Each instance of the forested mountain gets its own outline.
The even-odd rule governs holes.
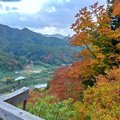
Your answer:
[[[21,30],[14,28],[12,28],[8,26],[0,24],[0,51],[3,51],[10,54],[27,59],[28,61],[32,60],[36,63],[39,63],[39,61],[43,61],[42,62],[54,65],[68,64],[72,62],[74,60],[73,53],[75,50],[74,48],[69,45],[68,41],[54,37],[47,37],[44,35],[33,32],[30,30],[26,28],[25,28]]]

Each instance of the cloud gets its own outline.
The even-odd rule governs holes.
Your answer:
[[[5,6],[0,4],[0,14],[5,14],[6,13],[13,12],[18,9],[14,7]]]
[[[17,10],[17,8],[15,7],[10,8],[13,10]]]
[[[46,9],[47,12],[49,13],[56,12],[56,8],[53,6],[51,7]]]
[[[57,3],[68,3],[72,0],[56,0]]]
[[[7,12],[12,12],[16,12],[24,14],[34,14],[38,12],[42,9],[43,6],[44,8],[44,4],[49,0],[35,0],[37,1],[33,0],[22,0],[19,2],[17,2],[13,1],[15,2],[10,2],[6,1],[6,2],[1,1],[0,3],[3,7],[3,8],[7,7],[12,8],[17,8],[16,11],[12,11],[11,9],[8,11]],[[5,11],[5,8],[3,12],[6,12],[6,9]]]
[[[0,0],[0,1],[7,2],[18,2],[22,0]]]
[[[2,5],[0,3],[0,9],[2,9]]]
[[[70,29],[71,24],[75,21],[75,19],[74,17],[80,8],[91,5],[92,4],[96,2],[98,0],[22,0],[18,2],[6,2],[0,1],[0,23],[8,25],[14,27],[22,28],[27,27],[34,31],[39,32],[46,34],[53,34],[55,33],[68,34],[72,33]],[[99,0],[100,4],[103,4],[107,1],[105,0]]]
[[[18,19],[21,21],[27,21],[28,20],[27,17],[23,16]]]
[[[38,33],[46,34],[50,34],[48,35],[53,34],[61,34],[66,36],[70,34],[73,34],[72,30],[71,30],[68,28],[57,28],[52,26],[50,27],[46,26],[42,28],[36,28],[38,29],[34,28],[29,28],[29,29]]]

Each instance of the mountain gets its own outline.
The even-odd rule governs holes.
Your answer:
[[[28,61],[29,61],[33,60],[35,64],[39,64],[40,61],[53,65],[56,65],[69,64],[74,61],[75,58],[72,53],[76,51],[76,49],[70,46],[68,42],[66,40],[54,37],[47,37],[44,35],[36,33],[26,28],[25,28],[21,30],[4,25],[0,24],[0,49],[1,53],[2,51],[18,57],[23,58]]]
[[[53,34],[51,35],[45,34],[46,37],[53,37],[61,39],[65,39],[69,37],[68,36],[64,36],[60,34]]]

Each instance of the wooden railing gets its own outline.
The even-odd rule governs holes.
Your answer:
[[[23,111],[27,108],[26,107],[27,100],[29,96],[29,88],[24,87],[12,93],[5,96],[0,96],[0,120],[44,120],[41,118],[36,116],[29,113],[25,111]],[[14,107],[20,103],[23,103],[23,110],[18,108],[16,107]]]

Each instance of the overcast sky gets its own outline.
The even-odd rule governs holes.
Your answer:
[[[9,26],[21,29],[26,27],[36,32],[38,32],[44,34],[52,34],[59,33],[64,35],[68,35],[72,33],[72,29],[71,31],[70,28],[71,24],[75,21],[74,17],[80,8],[90,5],[96,2],[97,0],[0,0],[0,24],[2,24],[9,25]],[[99,3],[101,4],[105,4],[106,2],[106,0],[98,0]]]

